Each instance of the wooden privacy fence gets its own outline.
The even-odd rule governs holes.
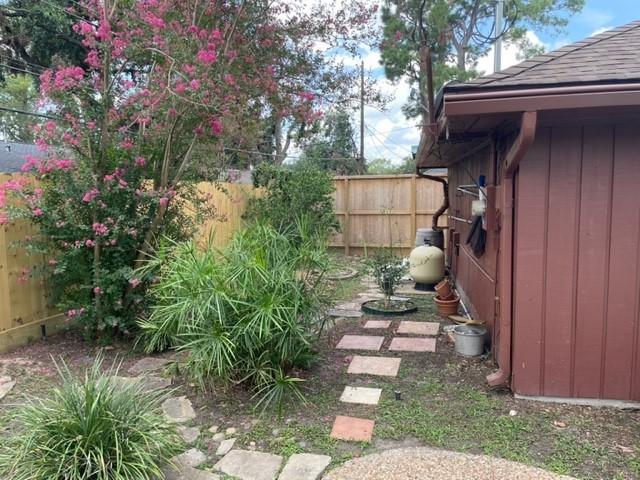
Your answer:
[[[356,176],[335,178],[335,209],[343,228],[341,232],[331,239],[330,246],[342,248],[348,254],[362,253],[365,248],[374,248],[391,244],[406,254],[413,248],[416,228],[430,227],[433,214],[442,202],[441,184],[411,175],[392,176]],[[53,309],[47,299],[47,287],[41,277],[32,278],[24,272],[37,266],[46,260],[40,256],[29,255],[24,249],[16,248],[16,244],[35,232],[34,226],[25,221],[16,221],[0,227],[0,352],[38,338],[44,333],[51,334],[65,325],[65,317]],[[242,217],[250,197],[261,193],[248,184],[223,184],[219,186],[203,183],[198,188],[209,195],[217,210],[217,216],[204,223],[195,237],[200,244],[205,244],[211,237],[213,246],[220,248],[225,246],[242,224]],[[0,175],[0,181],[7,180],[7,176]],[[442,218],[440,224],[446,225],[446,218]]]
[[[414,247],[416,228],[430,228],[434,212],[443,204],[443,193],[441,184],[415,175],[364,175],[335,177],[335,210],[342,226],[342,232],[334,236],[331,240],[330,246],[344,249],[345,254],[362,254],[365,249],[383,247],[391,245],[405,255]],[[443,215],[438,224],[444,227],[447,223],[447,218]]]

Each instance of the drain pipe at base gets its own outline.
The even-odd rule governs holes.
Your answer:
[[[520,132],[506,155],[503,167],[503,177],[500,202],[501,214],[500,257],[499,320],[498,356],[497,354],[498,370],[485,377],[490,386],[499,386],[509,381],[511,377],[513,289],[513,279],[514,203],[514,175],[520,163],[534,142],[537,123],[537,111],[522,112]]]

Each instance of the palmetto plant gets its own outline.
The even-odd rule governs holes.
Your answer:
[[[220,252],[210,248],[198,249],[193,242],[177,243],[165,242],[155,259],[145,268],[157,275],[158,281],[150,290],[155,304],[148,318],[140,321],[143,346],[149,351],[171,348],[187,352],[186,371],[204,388],[210,387],[215,379],[251,385],[260,399],[259,406],[274,404],[280,407],[287,393],[300,397],[299,380],[289,375],[293,368],[308,366],[313,357],[312,344],[313,335],[320,328],[325,297],[322,277],[328,266],[326,251],[307,231],[305,221],[299,220],[294,235],[288,235],[263,224],[254,224],[237,234],[228,248]]]
[[[161,468],[181,448],[181,441],[174,427],[168,424],[163,417],[160,406],[167,393],[145,391],[141,384],[116,382],[111,378],[119,370],[114,366],[106,372],[102,373],[102,360],[100,356],[82,378],[76,378],[63,362],[57,366],[62,382],[60,387],[53,388],[49,398],[42,400],[32,400],[19,407],[9,418],[9,425],[15,425],[16,432],[3,436],[0,452],[0,477],[15,480],[149,480],[163,477]]]

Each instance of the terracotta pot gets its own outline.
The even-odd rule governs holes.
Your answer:
[[[434,299],[438,309],[438,313],[443,316],[454,315],[458,313],[458,310],[460,298],[456,296],[450,299],[442,299],[438,294]]]
[[[445,300],[449,300],[453,298],[454,294],[451,288],[449,281],[445,278],[437,284],[434,288],[440,299]]]

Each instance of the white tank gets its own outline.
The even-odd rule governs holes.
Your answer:
[[[416,283],[425,284],[436,284],[444,277],[445,265],[445,259],[444,252],[440,249],[436,247],[428,245],[424,245],[414,248],[410,254],[410,275]]]

